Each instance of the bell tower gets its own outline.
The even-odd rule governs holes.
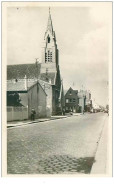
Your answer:
[[[57,47],[56,40],[55,31],[54,33],[52,22],[50,10],[50,7],[49,10],[49,14],[47,28],[44,36],[44,40],[42,46],[42,58],[41,73],[47,72],[46,71],[47,67],[48,69],[48,71],[51,72],[56,72],[59,64],[58,58],[59,58],[58,54],[59,54]]]

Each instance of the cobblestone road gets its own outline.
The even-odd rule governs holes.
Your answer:
[[[86,173],[90,173],[91,168],[94,161],[94,158],[98,143],[99,137],[101,133],[104,121],[107,115],[103,113],[97,113],[95,114],[87,114],[79,116],[73,116],[69,118],[51,121],[35,124],[31,124],[23,127],[19,127],[8,129],[7,143],[7,170],[8,174],[57,174]]]

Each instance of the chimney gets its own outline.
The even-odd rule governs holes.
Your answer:
[[[27,83],[27,77],[26,74],[24,78],[25,80],[25,88],[27,91],[27,86],[28,88]]]

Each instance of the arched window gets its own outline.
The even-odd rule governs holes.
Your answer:
[[[47,62],[47,53],[45,53],[45,62]]]
[[[48,35],[48,43],[50,43],[50,37]]]

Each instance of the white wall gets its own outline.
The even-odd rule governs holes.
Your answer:
[[[28,107],[7,107],[7,119],[8,123],[10,121],[15,121],[28,119]]]

